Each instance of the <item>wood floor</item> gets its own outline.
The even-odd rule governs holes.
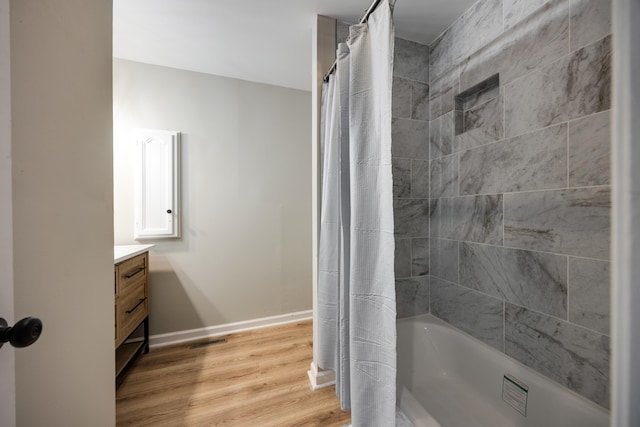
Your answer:
[[[341,411],[334,386],[311,392],[306,372],[312,359],[312,321],[302,322],[223,336],[228,342],[191,349],[191,343],[153,350],[136,361],[117,392],[117,426],[242,426],[261,427],[320,426],[324,427],[343,426],[350,422],[350,414]]]

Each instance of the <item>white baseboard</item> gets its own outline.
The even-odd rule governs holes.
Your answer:
[[[195,329],[155,335],[149,336],[150,348],[159,348],[167,346],[216,336],[226,334],[234,333],[263,328],[312,319],[313,311],[311,310],[297,312],[250,320],[219,325]]]
[[[311,362],[310,370],[307,372],[310,382],[310,386],[313,391],[330,386],[335,384],[335,372],[327,370],[320,370],[315,362]]]

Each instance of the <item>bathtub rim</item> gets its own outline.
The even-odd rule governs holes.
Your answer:
[[[605,415],[611,420],[611,410],[604,407],[583,396],[551,378],[544,375],[503,352],[498,350],[490,345],[462,330],[430,313],[420,314],[420,315],[405,317],[396,320],[396,329],[401,323],[417,322],[427,324],[431,324],[449,329],[460,334],[466,338],[470,339],[474,342],[481,345],[498,356],[506,357],[520,367],[529,371],[534,376],[544,381],[549,381],[569,394],[593,409]]]

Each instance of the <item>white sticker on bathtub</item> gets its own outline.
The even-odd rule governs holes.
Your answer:
[[[526,415],[528,392],[528,386],[509,374],[503,375],[503,382],[502,399],[517,411],[524,416]]]

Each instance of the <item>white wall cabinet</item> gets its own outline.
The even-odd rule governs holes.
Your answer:
[[[144,239],[173,238],[180,237],[180,182],[179,178],[180,168],[180,132],[160,130],[136,129],[135,134],[135,218],[135,225],[134,238],[138,240]]]

